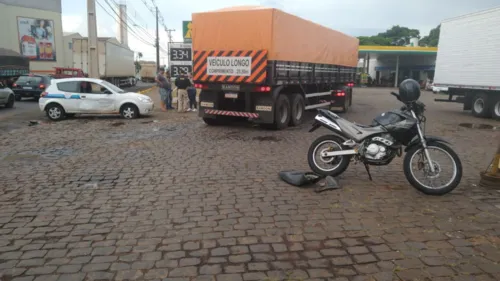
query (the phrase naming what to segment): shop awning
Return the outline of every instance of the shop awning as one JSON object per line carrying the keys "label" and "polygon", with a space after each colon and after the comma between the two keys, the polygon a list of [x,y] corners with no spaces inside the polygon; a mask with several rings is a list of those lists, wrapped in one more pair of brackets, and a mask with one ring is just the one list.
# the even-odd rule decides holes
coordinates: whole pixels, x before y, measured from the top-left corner
{"label": "shop awning", "polygon": [[10,49],[0,48],[0,77],[6,77],[17,76],[29,73],[29,59]]}

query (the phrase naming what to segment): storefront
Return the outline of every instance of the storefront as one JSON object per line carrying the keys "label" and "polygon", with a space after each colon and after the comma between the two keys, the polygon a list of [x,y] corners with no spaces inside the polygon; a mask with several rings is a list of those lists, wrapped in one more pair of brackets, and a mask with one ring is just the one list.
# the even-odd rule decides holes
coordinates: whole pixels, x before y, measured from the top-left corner
{"label": "storefront", "polygon": [[409,78],[415,79],[424,85],[428,79],[433,79],[437,53],[437,48],[433,47],[425,47],[379,46],[359,46],[359,56],[362,62],[362,66],[363,72],[368,73],[374,85],[390,87],[397,87],[402,80]]}
{"label": "storefront", "polygon": [[54,67],[60,66],[64,66],[64,56],[57,53],[58,48],[63,48],[62,22],[61,15],[61,0],[44,1],[26,0],[0,0],[0,29],[2,36],[0,43],[0,48],[14,51],[29,59],[30,70],[34,72],[52,72]]}

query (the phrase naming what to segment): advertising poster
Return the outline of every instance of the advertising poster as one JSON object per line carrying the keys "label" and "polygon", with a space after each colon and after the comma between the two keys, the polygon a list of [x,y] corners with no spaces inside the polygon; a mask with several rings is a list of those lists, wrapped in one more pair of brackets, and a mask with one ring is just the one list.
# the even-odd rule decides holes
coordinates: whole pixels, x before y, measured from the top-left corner
{"label": "advertising poster", "polygon": [[20,49],[20,53],[31,60],[38,61],[56,61],[56,55],[54,35],[54,23],[52,20],[29,18],[19,17],[17,18],[18,24],[18,29]]}

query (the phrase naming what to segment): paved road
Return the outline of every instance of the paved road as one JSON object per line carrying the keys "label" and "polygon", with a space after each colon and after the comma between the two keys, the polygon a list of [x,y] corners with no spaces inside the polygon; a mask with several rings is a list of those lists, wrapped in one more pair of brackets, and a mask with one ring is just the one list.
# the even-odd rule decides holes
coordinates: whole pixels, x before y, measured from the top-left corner
{"label": "paved road", "polygon": [[[158,113],[156,117],[125,122],[120,119],[77,119],[18,129],[0,136],[0,250],[1,280],[232,280],[333,280],[337,281],[372,280],[500,280],[500,193],[477,187],[478,172],[486,167],[491,158],[489,147],[496,147],[498,132],[463,128],[458,125],[464,122],[495,124],[490,120],[477,119],[461,111],[458,104],[433,104],[431,93],[422,98],[428,105],[428,133],[451,139],[464,164],[464,178],[460,187],[448,196],[432,197],[422,195],[409,186],[403,176],[400,158],[390,167],[372,169],[374,181],[369,182],[362,166],[351,166],[341,179],[342,189],[320,194],[286,185],[277,178],[277,172],[286,169],[307,169],[306,152],[312,140],[327,131],[307,132],[310,124],[278,132],[262,130],[250,126],[206,127],[194,114]],[[354,121],[367,122],[379,112],[399,105],[385,90],[356,89],[353,109],[346,116]]]}
{"label": "paved road", "polygon": [[[15,103],[15,108],[9,109],[1,107],[0,110],[0,120],[8,122],[9,121],[23,121],[35,119],[41,119],[45,118],[43,113],[39,111],[38,103],[34,99],[28,98],[23,98],[23,100]],[[133,91],[137,91],[145,89],[150,87],[154,84],[148,83],[139,82],[135,87],[127,88],[125,90]]]}

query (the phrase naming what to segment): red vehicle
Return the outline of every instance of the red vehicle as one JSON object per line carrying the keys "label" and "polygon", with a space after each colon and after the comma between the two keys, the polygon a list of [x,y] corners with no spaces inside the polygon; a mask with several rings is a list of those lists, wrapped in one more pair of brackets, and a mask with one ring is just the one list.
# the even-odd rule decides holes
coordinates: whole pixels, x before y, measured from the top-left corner
{"label": "red vehicle", "polygon": [[84,70],[77,68],[69,68],[59,67],[55,67],[55,74],[51,75],[53,78],[58,79],[63,78],[80,77],[84,77],[88,76],[82,71]]}

